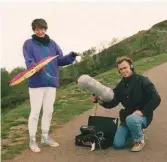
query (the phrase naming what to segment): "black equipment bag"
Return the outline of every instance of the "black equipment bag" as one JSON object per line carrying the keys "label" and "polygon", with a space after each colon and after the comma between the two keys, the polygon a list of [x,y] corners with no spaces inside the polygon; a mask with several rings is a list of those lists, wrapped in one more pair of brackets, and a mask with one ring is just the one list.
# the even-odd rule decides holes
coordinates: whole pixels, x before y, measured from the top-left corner
{"label": "black equipment bag", "polygon": [[84,125],[80,127],[81,134],[77,135],[75,138],[75,143],[77,146],[90,147],[92,146],[92,143],[95,143],[95,148],[98,149],[106,149],[111,146],[112,146],[115,134],[117,130],[118,124],[118,118],[111,117],[95,116],[89,116],[88,121],[88,125],[86,126]]}

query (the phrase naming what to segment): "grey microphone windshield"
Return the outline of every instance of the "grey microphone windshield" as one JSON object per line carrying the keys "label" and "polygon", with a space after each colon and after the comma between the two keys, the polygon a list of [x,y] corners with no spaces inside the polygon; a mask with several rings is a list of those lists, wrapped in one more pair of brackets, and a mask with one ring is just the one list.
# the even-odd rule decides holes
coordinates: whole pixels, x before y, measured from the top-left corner
{"label": "grey microphone windshield", "polygon": [[86,89],[92,93],[98,98],[96,99],[100,99],[100,100],[105,102],[110,101],[113,99],[114,95],[114,93],[112,89],[108,87],[105,86],[98,81],[88,75],[81,75],[78,79],[78,84],[81,88],[85,88]]}

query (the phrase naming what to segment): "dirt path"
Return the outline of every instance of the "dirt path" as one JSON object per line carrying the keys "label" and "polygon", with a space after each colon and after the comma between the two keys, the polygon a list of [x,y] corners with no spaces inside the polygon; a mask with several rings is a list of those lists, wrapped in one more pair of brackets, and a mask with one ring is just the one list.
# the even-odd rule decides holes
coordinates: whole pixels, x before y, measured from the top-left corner
{"label": "dirt path", "polygon": [[[55,131],[55,134],[52,135],[55,140],[56,138],[60,145],[60,146],[56,148],[52,148],[41,146],[42,152],[40,153],[32,153],[29,149],[25,150],[22,154],[18,156],[13,160],[9,162],[86,162],[84,161],[91,162],[125,162],[126,159],[129,162],[167,162],[167,125],[166,127],[167,119],[167,63],[163,63],[165,64],[160,65],[144,73],[154,82],[160,93],[162,100],[161,104],[154,114],[154,120],[150,126],[147,130],[146,135],[146,145],[142,152],[134,153],[131,152],[127,149],[118,151],[110,148],[102,152],[98,151],[91,152],[86,148],[76,147],[74,144],[74,139],[75,135],[79,133],[79,129],[82,124],[87,124],[87,119],[93,110],[93,109],[79,116],[78,116],[58,130]],[[99,115],[110,116],[117,116],[119,109],[108,110],[102,109],[104,108],[99,108],[98,113]]]}

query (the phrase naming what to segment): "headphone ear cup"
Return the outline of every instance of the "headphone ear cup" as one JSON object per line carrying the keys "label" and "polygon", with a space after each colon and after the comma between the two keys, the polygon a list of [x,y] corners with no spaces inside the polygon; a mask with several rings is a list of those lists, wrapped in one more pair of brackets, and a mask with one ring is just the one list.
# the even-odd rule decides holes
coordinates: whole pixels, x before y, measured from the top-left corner
{"label": "headphone ear cup", "polygon": [[130,66],[130,67],[132,71],[134,71],[134,67],[132,63]]}

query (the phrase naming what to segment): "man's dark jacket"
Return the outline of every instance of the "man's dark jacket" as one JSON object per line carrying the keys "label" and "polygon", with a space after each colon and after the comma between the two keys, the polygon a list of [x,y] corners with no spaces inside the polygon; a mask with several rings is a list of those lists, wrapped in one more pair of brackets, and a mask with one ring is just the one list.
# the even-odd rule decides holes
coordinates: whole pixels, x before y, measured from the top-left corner
{"label": "man's dark jacket", "polygon": [[125,109],[121,109],[120,114],[119,113],[121,122],[125,122],[126,117],[134,112],[134,111],[139,110],[140,110],[147,119],[147,127],[151,122],[153,118],[153,112],[159,105],[161,101],[160,95],[158,93],[153,83],[146,77],[142,75],[136,74],[134,71],[132,75],[132,76],[128,78],[123,78],[117,85],[113,90],[114,92],[114,98],[112,101],[101,104],[103,107],[108,108],[112,108],[116,106],[120,103],[124,106]]}

